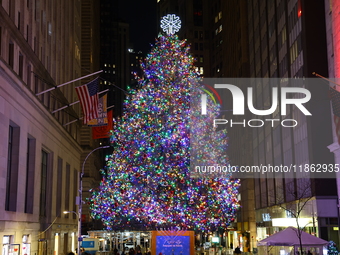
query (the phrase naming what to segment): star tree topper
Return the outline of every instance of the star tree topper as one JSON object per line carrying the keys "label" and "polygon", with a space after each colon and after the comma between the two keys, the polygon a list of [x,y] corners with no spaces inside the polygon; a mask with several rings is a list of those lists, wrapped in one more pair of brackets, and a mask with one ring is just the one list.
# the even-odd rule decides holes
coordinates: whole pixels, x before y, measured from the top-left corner
{"label": "star tree topper", "polygon": [[161,25],[160,25],[163,31],[169,35],[172,35],[179,31],[181,27],[181,21],[179,17],[174,14],[169,14],[165,16],[164,16],[161,21]]}

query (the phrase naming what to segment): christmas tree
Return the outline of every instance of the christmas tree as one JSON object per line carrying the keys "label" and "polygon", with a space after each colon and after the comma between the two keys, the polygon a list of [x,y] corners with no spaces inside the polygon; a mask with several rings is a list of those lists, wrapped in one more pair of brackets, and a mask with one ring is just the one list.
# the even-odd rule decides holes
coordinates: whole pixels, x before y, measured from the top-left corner
{"label": "christmas tree", "polygon": [[229,165],[228,158],[223,154],[227,148],[227,138],[226,131],[216,131],[211,122],[219,113],[219,105],[215,104],[209,98],[207,115],[202,115],[199,108],[202,91],[201,79],[195,70],[193,64],[194,60],[190,54],[186,41],[179,40],[176,35],[165,35],[158,38],[152,50],[141,65],[145,76],[138,78],[138,89],[130,89],[124,107],[124,114],[115,124],[115,128],[112,133],[111,140],[114,151],[107,159],[107,166],[99,187],[93,191],[90,203],[92,217],[102,220],[108,229],[140,225],[146,229],[153,229],[157,227],[170,227],[177,226],[182,228],[206,231],[228,226],[233,220],[239,205],[237,198],[239,181],[232,179],[227,175],[218,177],[206,175],[192,178],[192,163],[203,165]]}
{"label": "christmas tree", "polygon": [[334,241],[329,241],[328,245],[327,246],[328,251],[328,255],[337,255],[338,253],[336,245]]}

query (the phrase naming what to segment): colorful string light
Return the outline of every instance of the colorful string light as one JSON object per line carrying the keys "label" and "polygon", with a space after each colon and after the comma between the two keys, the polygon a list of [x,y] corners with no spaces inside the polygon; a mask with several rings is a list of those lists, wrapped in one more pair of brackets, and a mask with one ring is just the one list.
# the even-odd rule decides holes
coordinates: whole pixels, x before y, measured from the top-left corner
{"label": "colorful string light", "polygon": [[107,159],[106,171],[102,172],[104,177],[98,188],[91,191],[90,206],[92,218],[101,220],[108,229],[133,227],[133,225],[141,226],[146,229],[175,226],[206,231],[228,226],[235,219],[235,214],[239,207],[238,194],[239,180],[230,179],[228,175],[220,177],[210,176],[202,176],[198,178],[191,178],[190,163],[194,161],[205,165],[220,164],[229,165],[228,159],[224,154],[228,146],[226,131],[216,131],[210,123],[219,114],[219,106],[208,101],[208,115],[200,115],[199,102],[202,93],[199,76],[194,69],[192,57],[189,53],[189,48],[185,41],[179,40],[176,35],[166,35],[158,38],[151,52],[142,64],[144,77],[138,77],[139,90],[129,90],[129,94],[124,104],[124,114],[115,124],[115,128],[112,133],[111,140],[114,151]]}

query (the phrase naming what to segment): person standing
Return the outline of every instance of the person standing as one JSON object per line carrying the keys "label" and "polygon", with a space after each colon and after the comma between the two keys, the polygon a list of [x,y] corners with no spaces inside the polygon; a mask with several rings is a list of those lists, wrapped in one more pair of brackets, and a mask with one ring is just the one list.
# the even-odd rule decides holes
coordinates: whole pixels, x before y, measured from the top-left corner
{"label": "person standing", "polygon": [[234,252],[236,253],[234,254],[241,254],[241,251],[239,247],[238,246],[236,247]]}

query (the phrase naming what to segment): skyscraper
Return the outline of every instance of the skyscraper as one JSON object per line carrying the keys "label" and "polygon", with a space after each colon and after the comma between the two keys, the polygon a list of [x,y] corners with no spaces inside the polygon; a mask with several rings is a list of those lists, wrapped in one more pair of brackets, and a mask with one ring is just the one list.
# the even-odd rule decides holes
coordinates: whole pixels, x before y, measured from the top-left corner
{"label": "skyscraper", "polygon": [[104,72],[102,76],[102,85],[106,88],[110,88],[108,103],[109,106],[114,105],[114,116],[116,117],[121,115],[123,102],[125,97],[126,88],[130,83],[130,58],[128,50],[129,48],[129,24],[125,21],[119,18],[119,1],[101,0],[100,5],[100,65]]}
{"label": "skyscraper", "polygon": [[[312,72],[321,73],[327,77],[327,55],[324,1],[318,1],[311,5],[308,1],[298,0],[289,0],[267,1],[258,0],[248,2],[248,17],[250,68],[251,77],[281,78],[279,87],[291,86],[285,78],[292,78],[301,79],[313,77]],[[279,111],[273,114],[272,118],[282,119],[299,118],[299,125],[293,128],[287,128],[277,125],[273,128],[253,129],[253,147],[254,165],[267,164],[277,165],[306,164],[321,162],[333,164],[334,160],[327,147],[332,141],[332,127],[331,114],[327,86],[310,86],[309,89],[313,98],[308,106],[313,112],[313,117],[305,117],[297,107],[289,109],[288,115],[282,116]],[[256,218],[258,239],[262,239],[267,236],[288,226],[288,218],[293,217],[284,210],[280,209],[278,198],[283,191],[285,204],[297,204],[296,195],[304,182],[309,182],[308,189],[312,198],[304,209],[301,218],[309,218],[312,223],[306,227],[307,231],[327,240],[330,238],[338,240],[337,233],[333,228],[337,223],[335,179],[289,179],[276,176],[278,178],[255,178],[255,198]],[[264,83],[252,84],[256,94],[254,101],[259,108],[270,104],[271,85]],[[327,204],[329,210],[320,210]],[[279,218],[286,219],[277,224]],[[290,189],[292,193],[288,194]]]}

